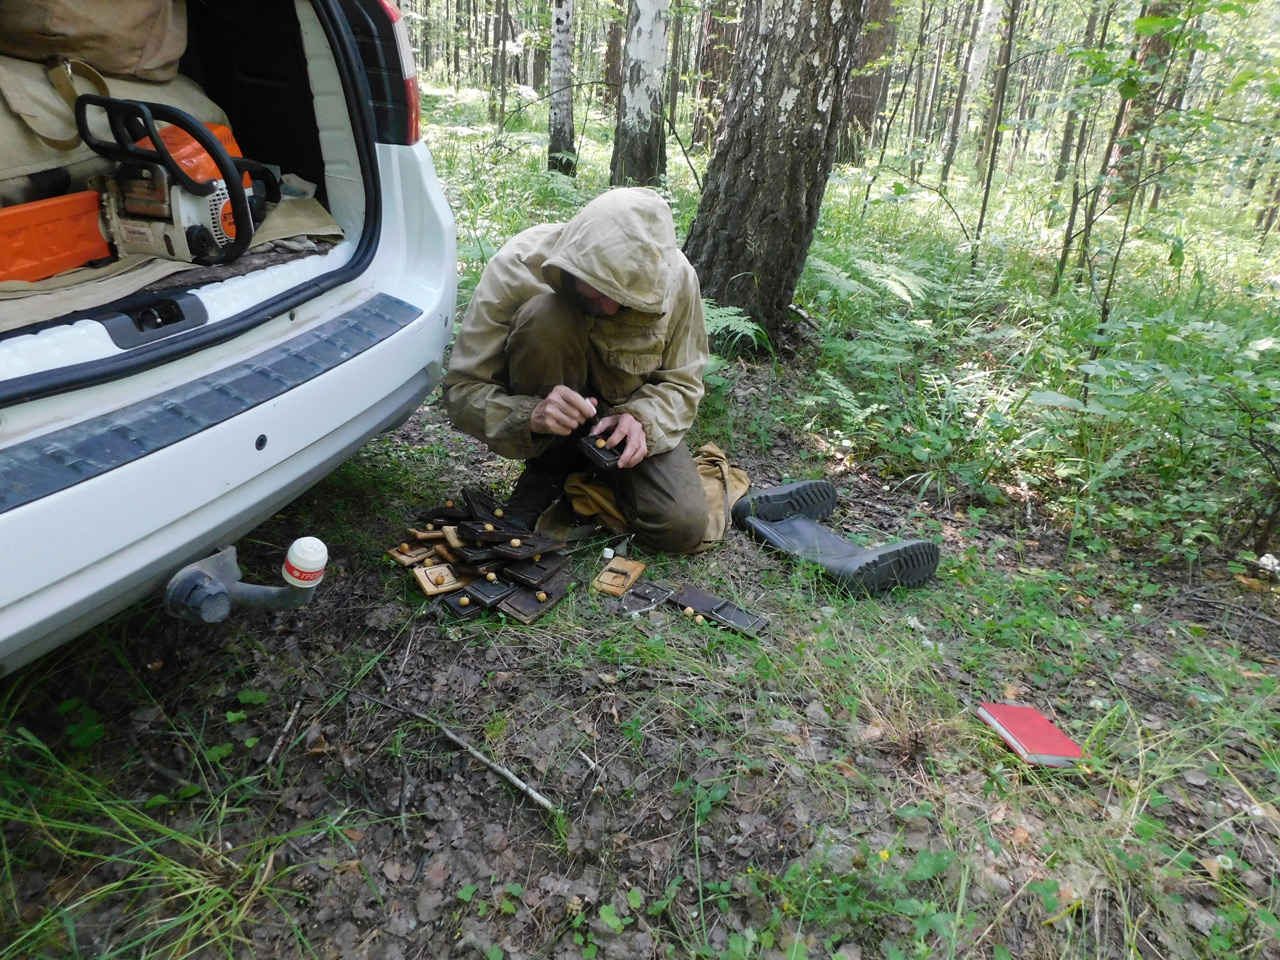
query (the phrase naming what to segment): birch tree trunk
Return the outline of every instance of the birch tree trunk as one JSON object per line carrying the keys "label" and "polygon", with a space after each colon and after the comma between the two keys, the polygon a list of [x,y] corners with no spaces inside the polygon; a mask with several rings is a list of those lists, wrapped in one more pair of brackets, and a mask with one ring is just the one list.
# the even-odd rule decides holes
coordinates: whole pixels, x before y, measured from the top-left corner
{"label": "birch tree trunk", "polygon": [[548,169],[571,177],[576,175],[576,151],[573,113],[572,38],[573,0],[552,0],[551,9],[552,22],[549,139]]}
{"label": "birch tree trunk", "polygon": [[763,325],[776,347],[782,348],[792,340],[789,307],[812,240],[837,143],[846,86],[851,75],[861,18],[861,4],[844,0],[746,0],[724,113],[717,135],[698,212],[684,247],[700,278],[704,295],[723,304],[738,306]]}
{"label": "birch tree trunk", "polygon": [[634,185],[657,186],[666,169],[665,143],[664,86],[668,46],[670,0],[632,0],[626,38],[622,84],[619,99],[613,151],[610,168],[610,183],[616,186]]}

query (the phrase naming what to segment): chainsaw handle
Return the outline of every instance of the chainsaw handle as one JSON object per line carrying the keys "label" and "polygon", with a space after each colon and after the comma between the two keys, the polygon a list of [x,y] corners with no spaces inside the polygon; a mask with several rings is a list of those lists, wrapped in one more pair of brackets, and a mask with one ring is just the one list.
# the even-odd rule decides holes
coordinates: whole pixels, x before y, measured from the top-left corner
{"label": "chainsaw handle", "polygon": [[269,203],[279,203],[281,199],[280,180],[272,170],[260,162],[245,158],[231,157],[232,162],[240,173],[248,173],[252,180],[262,183],[265,189],[265,200]]}
{"label": "chainsaw handle", "polygon": [[[82,94],[76,99],[75,108],[77,127],[83,141],[98,154],[115,161],[138,161],[161,164],[183,189],[196,196],[208,197],[217,190],[215,182],[194,180],[174,159],[160,136],[155,124],[157,120],[179,127],[203,148],[214,162],[227,188],[235,229],[235,239],[214,257],[199,257],[196,262],[207,265],[233,261],[247,250],[253,236],[253,225],[247,195],[234,160],[214,134],[198,120],[186,112],[165,104],[113,98],[92,94]],[[112,143],[93,136],[87,121],[89,107],[99,107],[106,112],[116,142]],[[144,137],[150,138],[152,148],[139,147],[135,141]]]}

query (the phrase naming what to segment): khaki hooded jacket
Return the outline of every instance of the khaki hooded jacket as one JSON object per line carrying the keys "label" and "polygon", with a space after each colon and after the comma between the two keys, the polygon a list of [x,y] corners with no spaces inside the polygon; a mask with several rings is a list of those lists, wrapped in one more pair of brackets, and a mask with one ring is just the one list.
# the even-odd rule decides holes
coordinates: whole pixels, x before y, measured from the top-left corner
{"label": "khaki hooded jacket", "polygon": [[564,273],[572,274],[622,305],[614,316],[587,316],[591,373],[603,413],[631,413],[643,427],[650,456],[667,452],[680,442],[692,424],[704,390],[702,376],[709,354],[698,277],[678,246],[670,208],[658,194],[645,188],[614,189],[591,201],[567,224],[546,224],[527,229],[506,243],[486,266],[457,335],[443,389],[448,413],[457,427],[488,444],[500,456],[526,460],[546,450],[556,438],[530,433],[530,417],[541,397],[510,395],[505,347],[515,313],[534,296],[560,291]]}

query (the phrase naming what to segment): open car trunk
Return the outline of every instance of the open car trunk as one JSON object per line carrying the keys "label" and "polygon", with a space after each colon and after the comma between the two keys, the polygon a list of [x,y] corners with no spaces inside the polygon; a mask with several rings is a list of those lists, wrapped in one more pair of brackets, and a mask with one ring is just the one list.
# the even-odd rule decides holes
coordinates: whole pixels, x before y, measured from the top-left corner
{"label": "open car trunk", "polygon": [[[358,49],[361,4],[280,0],[193,0],[188,5],[187,44],[175,82],[106,81],[128,98],[166,103],[172,96],[191,112],[226,121],[243,156],[268,166],[282,178],[282,200],[261,221],[249,251],[225,265],[199,266],[175,257],[115,256],[35,282],[13,280],[0,283],[0,406],[44,397],[127,376],[237,336],[258,323],[357,274],[372,255],[377,242],[378,182],[370,92]],[[84,169],[109,173],[115,164],[97,156],[77,167],[67,191],[94,185]],[[94,93],[93,86],[76,80],[77,93]]]}
{"label": "open car trunk", "polygon": [[[26,91],[85,111],[76,127],[96,139],[86,107],[102,109],[101,126],[126,155],[114,160],[71,141],[63,172],[50,175],[36,161],[28,184],[15,174],[25,157],[0,165],[0,213],[84,194],[108,222],[96,241],[95,261],[48,278],[14,278],[0,284],[0,570],[0,676],[163,587],[184,566],[229,545],[311,486],[378,433],[402,423],[439,382],[455,308],[457,262],[453,219],[418,127],[418,85],[404,24],[390,0],[0,0],[0,51],[6,49],[5,14],[56,3],[73,25],[94,10],[106,22],[141,3],[189,13],[180,60],[175,52],[161,81],[105,77],[106,91],[81,88],[58,94],[40,62],[0,56],[0,162],[23,137],[34,156],[47,144],[7,120],[6,70],[34,72]],[[134,161],[130,148],[168,141],[182,126],[222,176],[181,179],[176,154]],[[265,213],[247,253],[221,264],[251,214],[239,175],[266,179],[263,165],[275,168],[281,201],[257,206]],[[155,256],[123,270],[102,241],[141,236]],[[42,241],[8,244],[0,229],[0,269],[47,255]],[[162,129],[157,123],[175,106],[198,119]],[[192,242],[191,226],[209,231],[217,250]],[[232,232],[216,233],[228,202],[233,205]],[[186,197],[177,187],[206,200],[176,216]],[[166,212],[146,205],[168,195]]]}

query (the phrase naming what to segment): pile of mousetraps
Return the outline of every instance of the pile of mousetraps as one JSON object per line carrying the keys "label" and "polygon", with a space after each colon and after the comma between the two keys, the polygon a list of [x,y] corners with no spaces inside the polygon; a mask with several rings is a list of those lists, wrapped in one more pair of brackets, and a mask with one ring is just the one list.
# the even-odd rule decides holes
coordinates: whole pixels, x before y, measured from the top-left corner
{"label": "pile of mousetraps", "polygon": [[[494,609],[523,623],[532,624],[567,595],[577,581],[564,542],[539,535],[504,521],[502,507],[489,495],[474,488],[464,488],[461,500],[448,500],[427,510],[424,517],[408,528],[411,539],[386,551],[393,560],[410,570],[425,595],[439,599],[445,610],[459,619],[472,619]],[[637,617],[668,602],[699,624],[706,623],[754,636],[762,629],[765,619],[692,586],[674,586],[640,579],[646,564],[605,550],[605,567],[591,580],[591,590],[612,597],[603,607],[608,613]]]}

